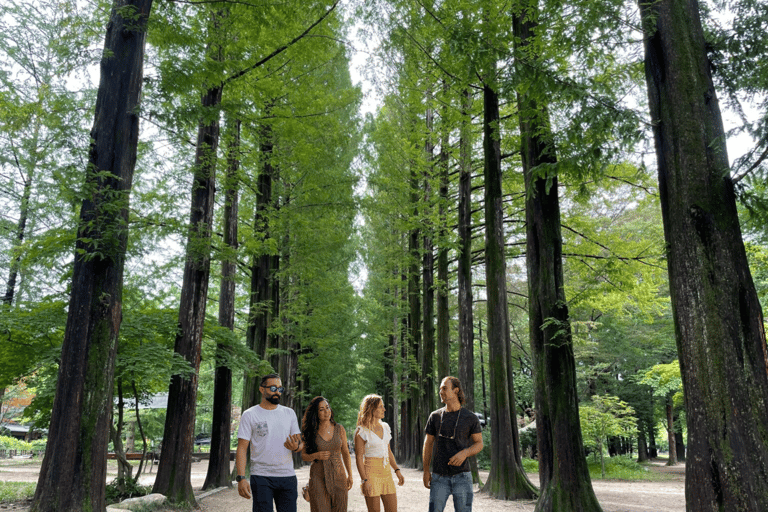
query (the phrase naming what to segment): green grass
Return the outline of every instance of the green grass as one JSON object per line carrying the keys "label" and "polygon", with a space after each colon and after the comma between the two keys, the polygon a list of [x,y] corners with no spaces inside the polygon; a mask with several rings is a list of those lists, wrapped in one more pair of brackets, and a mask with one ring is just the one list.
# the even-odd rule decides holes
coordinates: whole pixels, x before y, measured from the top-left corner
{"label": "green grass", "polygon": [[[606,480],[618,480],[635,481],[639,480],[656,481],[666,480],[675,478],[671,475],[652,471],[645,465],[639,464],[634,458],[623,456],[609,457],[605,456],[605,462]],[[590,456],[587,459],[591,480],[598,480],[602,479],[599,459]],[[526,474],[538,474],[538,461],[534,459],[530,459],[524,458],[522,461]]]}
{"label": "green grass", "polygon": [[6,502],[21,501],[32,498],[34,494],[36,486],[36,482],[8,482],[0,481],[0,502]]}
{"label": "green grass", "polygon": [[[650,471],[648,467],[637,462],[634,458],[627,456],[620,456],[610,457],[606,456],[604,459],[605,463],[605,480],[647,480],[652,481],[667,480],[673,478],[669,475]],[[587,459],[591,479],[594,480],[602,479],[600,459],[590,455]]]}
{"label": "green grass", "polygon": [[522,464],[526,474],[538,474],[539,468],[538,460],[534,459],[526,458],[522,458]]}

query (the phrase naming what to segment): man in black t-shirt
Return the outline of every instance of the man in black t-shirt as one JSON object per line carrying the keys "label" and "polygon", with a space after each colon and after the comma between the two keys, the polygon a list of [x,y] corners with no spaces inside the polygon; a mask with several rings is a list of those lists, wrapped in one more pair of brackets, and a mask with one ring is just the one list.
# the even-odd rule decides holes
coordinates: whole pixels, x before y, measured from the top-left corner
{"label": "man in black t-shirt", "polygon": [[[459,379],[449,376],[442,380],[439,392],[441,400],[446,406],[431,413],[425,428],[425,438],[423,450],[424,473],[423,478],[424,484],[430,491],[429,512],[442,512],[449,496],[453,495],[455,512],[471,512],[473,495],[472,478],[467,459],[481,451],[483,447],[482,435],[479,421],[475,414],[461,407],[465,400]],[[430,462],[433,468],[430,473]]]}

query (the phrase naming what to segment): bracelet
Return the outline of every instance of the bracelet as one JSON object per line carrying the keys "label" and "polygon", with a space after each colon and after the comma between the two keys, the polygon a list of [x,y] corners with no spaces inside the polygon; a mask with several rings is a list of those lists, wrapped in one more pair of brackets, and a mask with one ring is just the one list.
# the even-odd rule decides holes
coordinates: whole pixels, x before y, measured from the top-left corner
{"label": "bracelet", "polygon": [[400,468],[397,468],[394,470],[395,472],[400,471]]}

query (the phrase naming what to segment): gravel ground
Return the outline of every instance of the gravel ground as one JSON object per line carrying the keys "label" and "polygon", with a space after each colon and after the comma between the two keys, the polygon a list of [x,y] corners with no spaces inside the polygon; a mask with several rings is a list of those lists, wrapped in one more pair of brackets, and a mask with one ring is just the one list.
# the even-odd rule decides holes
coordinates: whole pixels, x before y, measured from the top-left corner
{"label": "gravel ground", "polygon": [[[669,479],[660,481],[638,481],[630,482],[593,480],[593,487],[604,512],[685,512],[684,477],[685,466],[681,464],[670,468],[657,463],[652,470],[670,474]],[[399,512],[422,512],[428,509],[429,491],[422,485],[422,472],[412,469],[402,468],[406,481],[404,486],[397,488]],[[199,491],[198,504],[202,512],[224,511],[229,512],[251,512],[251,502],[240,497],[235,488],[211,492]],[[0,460],[0,481],[36,481],[39,469],[39,463],[27,460]],[[474,500],[473,509],[480,512],[534,511],[534,502],[515,502],[495,500],[477,491]],[[353,461],[353,468],[356,484],[350,492],[348,512],[367,512],[364,499],[359,491],[359,479]],[[207,469],[207,460],[192,464],[192,485],[197,490],[203,485]],[[27,512],[28,503],[0,503],[0,511]],[[299,486],[305,485],[309,477],[308,466],[297,471]],[[155,476],[154,472],[144,474],[140,482],[144,485],[151,485]],[[300,497],[298,503],[298,512],[310,512],[309,504]],[[107,475],[110,481],[116,474],[115,465],[109,465],[114,471]],[[446,512],[453,512],[453,501],[449,500]],[[532,483],[538,484],[538,475],[530,475]],[[487,473],[481,472],[481,477],[486,479]]]}

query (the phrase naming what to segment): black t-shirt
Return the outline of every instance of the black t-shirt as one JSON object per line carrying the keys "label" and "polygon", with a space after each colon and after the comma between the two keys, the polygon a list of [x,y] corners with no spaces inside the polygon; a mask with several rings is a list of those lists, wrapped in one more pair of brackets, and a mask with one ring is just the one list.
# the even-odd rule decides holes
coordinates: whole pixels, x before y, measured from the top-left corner
{"label": "black t-shirt", "polygon": [[470,471],[469,463],[466,459],[461,466],[449,466],[448,462],[451,457],[460,451],[472,445],[472,435],[481,432],[480,424],[476,415],[462,407],[458,411],[450,412],[444,407],[431,413],[425,428],[425,433],[435,437],[435,444],[433,448],[432,472],[442,475],[451,476],[464,472]]}

